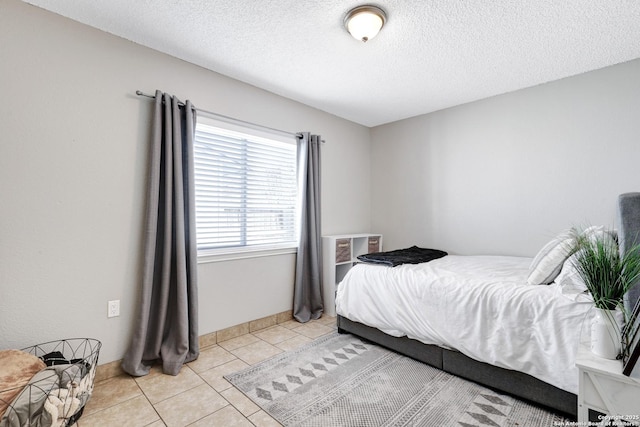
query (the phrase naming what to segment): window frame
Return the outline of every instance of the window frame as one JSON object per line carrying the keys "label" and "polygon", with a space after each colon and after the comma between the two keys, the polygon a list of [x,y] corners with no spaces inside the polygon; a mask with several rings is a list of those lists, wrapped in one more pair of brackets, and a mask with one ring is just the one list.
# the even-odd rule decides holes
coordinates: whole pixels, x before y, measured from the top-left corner
{"label": "window frame", "polygon": [[[299,174],[299,160],[297,154],[297,138],[291,134],[228,118],[198,115],[196,122],[196,128],[201,125],[220,129],[227,132],[242,134],[255,139],[264,139],[278,143],[291,144],[296,151],[295,165],[296,193],[294,220],[295,225],[293,229],[294,237],[293,241],[271,244],[235,246],[216,248],[199,249],[196,245],[198,263],[218,262],[222,261],[297,253],[299,242],[300,215],[301,201],[301,192]],[[198,223],[197,216],[197,201],[194,207],[196,214],[196,242],[198,241],[197,234]],[[194,166],[196,157],[194,146]],[[197,194],[197,188],[193,189]],[[194,175],[194,185],[196,185]]]}

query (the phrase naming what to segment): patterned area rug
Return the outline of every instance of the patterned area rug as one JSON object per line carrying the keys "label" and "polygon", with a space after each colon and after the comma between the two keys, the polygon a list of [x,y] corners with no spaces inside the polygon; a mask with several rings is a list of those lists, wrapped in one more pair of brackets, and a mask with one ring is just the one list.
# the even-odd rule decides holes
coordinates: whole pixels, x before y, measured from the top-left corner
{"label": "patterned area rug", "polygon": [[458,427],[483,426],[504,427],[508,426],[545,427],[565,424],[566,419],[520,400],[501,394],[367,342],[348,334],[342,335],[335,333],[319,339],[299,349],[282,354],[239,372],[224,377],[284,426],[342,426],[454,426]]}

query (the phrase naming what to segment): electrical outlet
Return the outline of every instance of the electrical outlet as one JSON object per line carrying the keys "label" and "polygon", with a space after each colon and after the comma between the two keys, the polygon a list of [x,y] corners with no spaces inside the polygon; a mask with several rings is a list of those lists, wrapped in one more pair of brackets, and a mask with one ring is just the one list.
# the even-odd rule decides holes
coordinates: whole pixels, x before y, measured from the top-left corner
{"label": "electrical outlet", "polygon": [[120,315],[120,300],[111,300],[113,301],[108,301],[108,316],[109,318],[114,317],[116,317]]}

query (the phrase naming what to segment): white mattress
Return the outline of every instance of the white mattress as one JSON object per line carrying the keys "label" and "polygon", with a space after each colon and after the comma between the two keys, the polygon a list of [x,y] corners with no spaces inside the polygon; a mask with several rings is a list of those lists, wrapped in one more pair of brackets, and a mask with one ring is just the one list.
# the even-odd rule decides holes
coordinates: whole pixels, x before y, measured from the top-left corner
{"label": "white mattress", "polygon": [[336,298],[336,309],[338,314],[347,318],[379,329],[393,336],[407,336],[425,343],[455,349],[472,358],[504,368],[521,371],[564,390],[578,394],[578,375],[575,359],[582,328],[589,329],[592,303],[564,295],[558,284],[532,286],[525,283],[532,258],[496,256],[460,256],[450,255],[427,263],[394,267],[360,264],[354,266],[339,285]]}

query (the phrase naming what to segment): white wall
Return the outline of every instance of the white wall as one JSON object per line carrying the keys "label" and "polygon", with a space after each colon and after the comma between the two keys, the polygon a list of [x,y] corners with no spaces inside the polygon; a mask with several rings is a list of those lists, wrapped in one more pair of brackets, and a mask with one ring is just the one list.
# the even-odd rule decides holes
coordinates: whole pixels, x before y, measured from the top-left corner
{"label": "white wall", "polygon": [[[370,136],[369,129],[77,23],[15,0],[0,0],[0,222],[0,348],[16,348],[66,337],[93,337],[102,340],[101,364],[121,358],[128,344],[139,290],[148,142],[152,101],[133,95],[137,89],[152,94],[156,88],[191,100],[198,108],[279,129],[320,133],[327,142],[323,149],[323,231],[327,234],[370,231]],[[291,309],[294,255],[204,264],[199,264],[200,334]],[[107,300],[121,299],[121,317],[106,319]]]}
{"label": "white wall", "polygon": [[629,191],[640,191],[640,59],[558,81],[382,126],[372,129],[372,229],[384,234],[386,250],[417,244],[464,254],[506,254],[532,256],[551,236],[568,227],[595,224],[615,225],[616,195]]}

